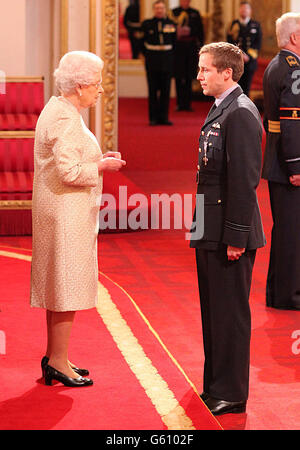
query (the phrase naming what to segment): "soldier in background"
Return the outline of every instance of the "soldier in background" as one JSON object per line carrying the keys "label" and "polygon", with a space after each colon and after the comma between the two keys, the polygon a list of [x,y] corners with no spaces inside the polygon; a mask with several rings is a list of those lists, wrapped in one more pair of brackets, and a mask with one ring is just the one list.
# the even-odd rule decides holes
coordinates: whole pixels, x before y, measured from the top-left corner
{"label": "soldier in background", "polygon": [[149,125],[172,125],[168,118],[171,80],[173,74],[174,54],[174,47],[176,39],[176,25],[167,17],[166,6],[163,0],[156,0],[153,5],[154,18],[143,21],[142,26],[145,60],[149,97]]}
{"label": "soldier in background", "polygon": [[230,27],[227,37],[228,42],[238,46],[244,51],[244,73],[239,83],[246,95],[249,95],[250,90],[253,77],[257,67],[257,60],[259,51],[261,48],[262,36],[262,32],[260,23],[251,19],[252,9],[250,2],[246,1],[241,1],[239,10],[240,18],[233,21]]}
{"label": "soldier in background", "polygon": [[124,24],[128,32],[128,36],[130,41],[132,53],[132,59],[138,59],[139,55],[142,51],[141,30],[140,15],[140,11],[139,0],[130,0],[130,5],[126,8],[124,16]]}
{"label": "soldier in background", "polygon": [[169,16],[177,25],[177,38],[175,52],[175,73],[177,100],[177,111],[191,111],[192,87],[192,81],[197,78],[197,71],[199,50],[204,41],[204,35],[202,19],[200,14],[196,9],[190,8],[191,0],[180,0],[180,6],[172,10]]}
{"label": "soldier in background", "polygon": [[300,235],[299,231],[300,215],[300,149],[299,145],[300,127],[300,91],[299,87],[300,59],[300,14],[289,13],[283,15],[276,23],[276,33],[280,51],[273,59],[265,71],[263,83],[264,93],[264,125],[267,136],[262,177],[268,181],[273,222],[266,297],[267,306],[279,309],[300,310]]}

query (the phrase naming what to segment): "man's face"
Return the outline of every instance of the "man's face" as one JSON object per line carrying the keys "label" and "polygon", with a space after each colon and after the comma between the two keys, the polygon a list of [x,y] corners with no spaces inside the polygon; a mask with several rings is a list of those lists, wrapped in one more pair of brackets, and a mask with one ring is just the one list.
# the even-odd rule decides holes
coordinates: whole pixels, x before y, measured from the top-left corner
{"label": "man's face", "polygon": [[247,4],[243,4],[242,6],[241,4],[239,11],[240,17],[244,20],[251,16],[252,12],[251,6]]}
{"label": "man's face", "polygon": [[204,53],[200,55],[199,62],[199,70],[198,74],[197,79],[200,83],[203,90],[204,95],[209,96],[217,97],[221,95],[226,89],[226,81],[230,75],[230,69],[227,69],[221,72],[218,72],[216,67],[213,64],[213,56],[208,53]]}
{"label": "man's face", "polygon": [[154,17],[161,19],[165,18],[166,14],[166,7],[164,3],[158,3],[153,6]]}
{"label": "man's face", "polygon": [[184,9],[188,9],[190,5],[191,0],[181,0],[180,2],[180,6]]}

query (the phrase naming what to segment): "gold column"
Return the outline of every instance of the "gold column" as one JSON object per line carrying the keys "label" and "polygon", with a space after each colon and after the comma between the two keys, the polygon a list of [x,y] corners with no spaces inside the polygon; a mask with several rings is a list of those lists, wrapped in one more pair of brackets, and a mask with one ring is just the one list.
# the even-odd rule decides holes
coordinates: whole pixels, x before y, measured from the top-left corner
{"label": "gold column", "polygon": [[283,14],[291,11],[291,0],[283,0],[282,3],[282,12]]}
{"label": "gold column", "polygon": [[[93,53],[96,53],[96,0],[89,0],[89,51]],[[95,134],[95,127],[96,129],[95,122],[95,107],[93,107],[89,109],[89,127],[91,131]]]}
{"label": "gold column", "polygon": [[118,123],[118,86],[117,82],[118,56],[118,37],[119,33],[118,24],[118,0],[102,0],[101,4],[102,14],[102,25],[103,29],[102,36],[102,49],[101,56],[104,61],[103,78],[103,82],[104,94],[102,98],[102,128],[101,132],[102,142],[102,150],[104,153],[110,150],[115,150],[117,147]]}
{"label": "gold column", "polygon": [[214,42],[218,42],[223,40],[223,31],[224,27],[223,18],[223,0],[213,0],[213,6],[212,27],[212,41]]}
{"label": "gold column", "polygon": [[61,57],[66,53],[68,52],[68,8],[69,10],[68,0],[60,0],[60,57]]}

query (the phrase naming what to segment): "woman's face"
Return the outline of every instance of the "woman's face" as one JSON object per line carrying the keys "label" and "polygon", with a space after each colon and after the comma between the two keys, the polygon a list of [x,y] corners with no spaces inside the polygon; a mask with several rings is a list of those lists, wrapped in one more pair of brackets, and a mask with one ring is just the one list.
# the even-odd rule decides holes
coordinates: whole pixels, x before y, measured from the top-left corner
{"label": "woman's face", "polygon": [[100,71],[99,73],[95,75],[94,81],[91,84],[87,85],[82,85],[80,88],[81,95],[79,98],[80,106],[83,108],[87,108],[91,107],[95,105],[99,97],[104,91],[103,87],[102,86],[102,75]]}

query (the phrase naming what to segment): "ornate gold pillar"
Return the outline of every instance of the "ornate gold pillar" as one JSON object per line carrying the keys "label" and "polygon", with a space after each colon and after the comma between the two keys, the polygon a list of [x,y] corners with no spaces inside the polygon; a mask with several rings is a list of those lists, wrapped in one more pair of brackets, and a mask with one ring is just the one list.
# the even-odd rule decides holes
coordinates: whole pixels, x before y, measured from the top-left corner
{"label": "ornate gold pillar", "polygon": [[[96,0],[89,0],[89,51],[93,53],[96,53]],[[94,133],[96,132],[96,112],[95,107],[89,109],[89,126],[90,130]]]}
{"label": "ornate gold pillar", "polygon": [[118,82],[117,78],[118,66],[118,37],[119,33],[118,20],[118,0],[101,0],[102,16],[102,46],[101,57],[104,61],[103,82],[104,94],[102,100],[102,126],[101,130],[102,142],[102,151],[117,150],[118,124]]}
{"label": "ornate gold pillar", "polygon": [[223,10],[223,0],[213,0],[213,5],[212,26],[212,41],[214,42],[218,42],[223,40],[224,38],[224,33]]}
{"label": "ornate gold pillar", "polygon": [[60,3],[60,57],[62,57],[68,50],[68,27],[69,23],[68,18],[69,3],[68,0],[61,0]]}

